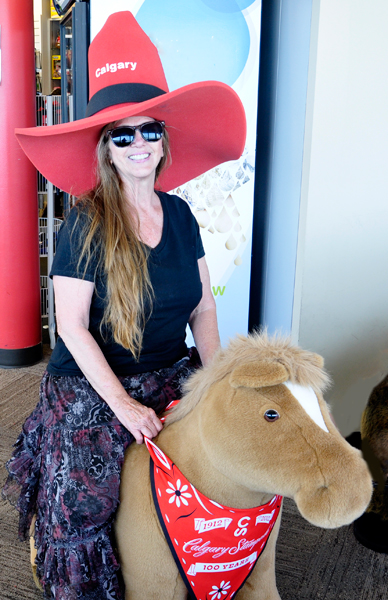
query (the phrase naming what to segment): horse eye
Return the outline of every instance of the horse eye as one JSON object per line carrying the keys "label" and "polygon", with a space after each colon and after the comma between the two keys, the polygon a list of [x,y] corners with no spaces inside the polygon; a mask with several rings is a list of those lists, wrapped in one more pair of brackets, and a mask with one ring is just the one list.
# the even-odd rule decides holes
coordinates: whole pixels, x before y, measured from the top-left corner
{"label": "horse eye", "polygon": [[265,412],[264,417],[268,422],[272,422],[278,420],[280,417],[279,413],[276,410],[270,409]]}

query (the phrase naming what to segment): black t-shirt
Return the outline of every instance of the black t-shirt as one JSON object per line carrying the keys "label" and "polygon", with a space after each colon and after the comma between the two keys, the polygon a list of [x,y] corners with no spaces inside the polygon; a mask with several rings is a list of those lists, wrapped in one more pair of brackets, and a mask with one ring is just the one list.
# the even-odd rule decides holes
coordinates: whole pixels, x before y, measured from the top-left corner
{"label": "black t-shirt", "polygon": [[[85,273],[83,263],[77,268],[80,251],[80,237],[86,217],[78,206],[74,207],[59,231],[56,251],[50,275],[57,275],[84,279],[96,283],[91,303],[89,330],[101,348],[112,370],[118,375],[129,375],[158,369],[172,365],[188,353],[185,341],[187,324],[191,313],[201,300],[202,290],[198,267],[198,259],[205,256],[198,225],[187,204],[179,197],[158,192],[163,211],[163,228],[161,242],[150,252],[148,263],[150,278],[154,293],[152,312],[145,326],[142,349],[139,362],[135,361],[130,352],[114,342],[110,331],[103,330],[103,337],[99,331],[105,306],[106,290],[106,278],[101,268],[98,267],[98,254],[92,258]],[[54,375],[78,375],[82,374],[75,361],[60,336],[48,364],[48,372]],[[80,219],[73,230],[78,215]]]}

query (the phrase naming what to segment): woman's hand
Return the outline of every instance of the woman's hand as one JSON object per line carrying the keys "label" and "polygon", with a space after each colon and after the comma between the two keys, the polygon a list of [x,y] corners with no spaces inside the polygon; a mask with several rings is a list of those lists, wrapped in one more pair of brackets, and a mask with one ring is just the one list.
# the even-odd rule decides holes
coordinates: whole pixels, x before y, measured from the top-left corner
{"label": "woman's hand", "polygon": [[120,405],[115,407],[115,414],[119,420],[130,432],[134,437],[138,444],[142,444],[145,436],[151,439],[157,435],[162,430],[163,426],[153,409],[147,407],[141,404],[129,396],[128,399],[120,403]]}

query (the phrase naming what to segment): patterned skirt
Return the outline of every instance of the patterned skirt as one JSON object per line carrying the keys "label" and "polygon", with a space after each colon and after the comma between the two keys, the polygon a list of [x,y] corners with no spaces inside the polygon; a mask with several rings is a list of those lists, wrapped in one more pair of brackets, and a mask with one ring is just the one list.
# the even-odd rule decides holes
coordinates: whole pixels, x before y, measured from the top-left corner
{"label": "patterned skirt", "polygon": [[[3,493],[20,511],[19,538],[28,539],[32,517],[36,515],[35,532],[35,543],[37,550],[37,574],[43,588],[45,599],[66,600],[120,600],[124,598],[124,590],[114,541],[113,520],[118,507],[120,476],[125,451],[134,439],[84,377],[72,376],[52,376],[46,372],[42,379],[39,403],[25,423],[16,444],[13,456],[7,465],[9,475]],[[171,367],[134,376],[118,377],[131,397],[161,414],[170,401],[181,398],[183,382],[201,364],[196,348],[191,348],[187,356]]]}

